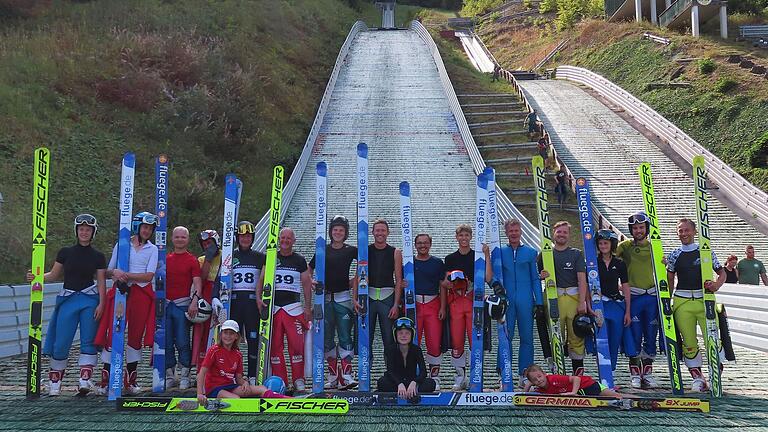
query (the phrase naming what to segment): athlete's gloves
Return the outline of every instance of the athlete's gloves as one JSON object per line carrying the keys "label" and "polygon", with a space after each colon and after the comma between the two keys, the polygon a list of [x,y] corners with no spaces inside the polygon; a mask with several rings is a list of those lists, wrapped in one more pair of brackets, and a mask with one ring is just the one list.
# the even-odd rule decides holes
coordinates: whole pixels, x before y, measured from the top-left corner
{"label": "athlete's gloves", "polygon": [[493,290],[494,294],[501,297],[502,296],[506,297],[506,291],[502,284],[498,281],[494,280],[491,285],[491,286]]}
{"label": "athlete's gloves", "polygon": [[219,298],[213,298],[211,303],[213,310],[213,315],[218,317],[224,307],[222,303]]}
{"label": "athlete's gloves", "polygon": [[211,242],[204,252],[205,252],[205,260],[211,262],[218,253],[218,248],[214,242]]}
{"label": "athlete's gloves", "polygon": [[541,320],[545,318],[545,310],[543,305],[534,305],[534,316],[536,320]]}

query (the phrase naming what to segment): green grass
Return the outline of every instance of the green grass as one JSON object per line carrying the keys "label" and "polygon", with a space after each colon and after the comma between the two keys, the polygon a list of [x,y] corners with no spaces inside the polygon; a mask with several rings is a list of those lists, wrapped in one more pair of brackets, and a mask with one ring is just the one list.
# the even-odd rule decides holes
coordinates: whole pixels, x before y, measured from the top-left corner
{"label": "green grass", "polygon": [[[6,283],[21,282],[30,257],[32,156],[34,147],[45,145],[53,151],[47,258],[50,264],[59,248],[72,242],[72,218],[81,211],[96,215],[101,227],[95,246],[108,253],[115,240],[120,158],[129,149],[137,154],[137,178],[134,211],[154,210],[153,158],[163,152],[171,157],[169,226],[186,225],[193,232],[221,226],[223,177],[228,172],[235,172],[245,181],[240,216],[256,222],[266,209],[273,165],[282,163],[290,172],[301,151],[338,51],[351,25],[360,17],[371,23],[378,13],[374,5],[365,3],[358,12],[339,0],[165,0],[72,2],[59,0],[35,18],[3,22],[0,31],[0,191],[4,199],[0,232],[5,244],[0,253],[0,280]],[[397,18],[404,20],[416,13],[415,8],[400,7]]]}

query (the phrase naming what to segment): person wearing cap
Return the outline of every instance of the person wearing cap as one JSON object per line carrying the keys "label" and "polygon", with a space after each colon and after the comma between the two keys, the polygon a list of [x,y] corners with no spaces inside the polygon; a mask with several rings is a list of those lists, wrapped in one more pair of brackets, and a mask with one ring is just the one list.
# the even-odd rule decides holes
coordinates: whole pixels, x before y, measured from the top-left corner
{"label": "person wearing cap", "polygon": [[[213,303],[213,289],[219,285],[218,279],[221,262],[221,242],[218,232],[212,229],[208,229],[200,232],[198,236],[198,241],[203,253],[198,259],[202,282],[202,292],[192,294],[192,303],[197,302],[198,299],[203,299],[209,303]],[[193,324],[192,329],[192,359],[198,371],[205,356],[209,344],[211,325],[211,320],[216,318],[210,318],[205,321]]]}
{"label": "person wearing cap", "polygon": [[[56,299],[55,307],[50,319],[42,354],[51,357],[49,375],[49,396],[59,396],[69,353],[78,325],[80,329],[80,354],[79,359],[80,375],[78,393],[85,395],[96,387],[90,379],[97,360],[97,350],[93,340],[105,307],[106,261],[104,254],[93,247],[92,242],[98,228],[96,218],[89,214],[81,214],[74,219],[74,231],[77,242],[73,245],[59,250],[52,268],[43,275],[44,282],[63,280],[63,285]],[[27,282],[32,282],[34,278],[31,269],[26,274]],[[33,290],[41,287],[33,285]]]}
{"label": "person wearing cap", "polygon": [[[468,387],[468,381],[465,374],[466,370],[465,334],[471,346],[472,317],[473,305],[473,290],[475,251],[469,246],[472,239],[472,227],[467,224],[459,224],[454,232],[459,249],[445,257],[446,278],[448,282],[447,289],[448,316],[450,327],[451,353],[451,362],[455,369],[455,380],[452,391],[460,391]],[[483,248],[486,255],[486,280],[490,281],[490,262],[487,246]]]}
{"label": "person wearing cap", "polygon": [[261,385],[252,385],[243,375],[243,358],[238,346],[240,329],[238,323],[233,320],[227,320],[222,324],[219,342],[208,350],[201,365],[197,378],[197,399],[204,406],[209,398],[246,398],[251,397],[282,398],[286,397]]}
{"label": "person wearing cap", "polygon": [[377,382],[377,391],[382,392],[396,392],[400,398],[407,399],[413,402],[417,402],[420,393],[429,393],[435,391],[436,381],[426,375],[426,366],[422,350],[419,345],[413,343],[415,333],[413,321],[406,317],[396,319],[393,332],[395,342],[385,347],[384,353],[386,368],[384,375]]}
{"label": "person wearing cap", "polygon": [[124,386],[128,393],[134,395],[142,391],[138,383],[138,363],[141,359],[142,347],[153,347],[155,324],[155,297],[152,283],[158,264],[158,249],[151,241],[158,223],[158,217],[148,212],[141,212],[132,217],[129,262],[128,272],[117,268],[118,245],[115,243],[105,276],[113,279],[114,285],[107,293],[105,319],[101,320],[94,343],[103,347],[102,354],[103,366],[100,385],[96,392],[106,396],[111,366],[111,346],[114,310],[115,289],[127,294],[125,308],[126,334]]}

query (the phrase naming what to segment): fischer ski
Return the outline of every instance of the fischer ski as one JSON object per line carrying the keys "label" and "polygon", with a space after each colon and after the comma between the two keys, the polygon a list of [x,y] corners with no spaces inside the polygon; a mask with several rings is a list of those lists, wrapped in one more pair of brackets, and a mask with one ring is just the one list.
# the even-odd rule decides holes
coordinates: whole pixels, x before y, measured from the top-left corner
{"label": "fischer ski", "polygon": [[[127,287],[125,283],[119,282],[115,284],[114,299],[114,313],[112,319],[111,344],[111,362],[108,393],[108,400],[114,400],[122,395],[123,383],[123,368],[126,321],[126,297]],[[119,230],[117,252],[117,268],[128,273],[131,242],[131,222],[132,218],[135,171],[135,153],[128,152],[124,156],[122,163],[119,222]]]}
{"label": "fischer ski", "polygon": [[368,288],[368,179],[368,145],[360,142],[357,147],[357,170],[358,174],[357,193],[357,228],[358,246],[357,269],[358,281],[357,300],[361,310],[358,316],[358,374],[360,391],[370,391],[370,357],[369,349],[370,331],[368,323],[368,305],[369,301]]}
{"label": "fischer ski", "polygon": [[42,358],[42,336],[43,298],[47,234],[47,222],[50,172],[50,151],[44,147],[35,149],[34,156],[32,226],[32,245],[31,272],[33,276],[30,289],[30,303],[28,341],[27,372],[26,399],[40,398],[40,378]]}
{"label": "fischer ski", "polygon": [[269,365],[269,359],[270,341],[272,333],[272,303],[276,264],[277,258],[278,240],[280,228],[280,218],[284,171],[283,167],[278,165],[274,167],[271,197],[269,227],[266,248],[266,261],[264,269],[264,280],[262,294],[262,302],[266,305],[261,313],[261,318],[259,330],[259,362],[257,374],[257,383],[262,384],[266,378]]}
{"label": "fischer ski", "polygon": [[722,397],[722,389],[720,364],[720,334],[717,315],[715,294],[704,287],[704,283],[708,280],[713,281],[713,253],[711,249],[709,231],[710,227],[709,223],[708,206],[707,173],[703,156],[698,155],[693,158],[693,173],[697,205],[696,209],[698,224],[700,263],[702,281],[703,301],[706,319],[706,332],[705,336],[710,389],[710,394],[714,397]]}
{"label": "fischer ski", "polygon": [[313,353],[312,360],[313,392],[322,392],[324,388],[324,311],[325,297],[324,292],[327,215],[327,203],[326,199],[327,183],[327,166],[325,162],[318,162],[316,168],[316,224],[315,229],[316,233],[315,244],[315,273],[316,283],[314,288],[313,309]]}
{"label": "fischer ski", "polygon": [[470,374],[469,387],[470,392],[483,392],[483,340],[485,309],[485,256],[482,250],[486,235],[488,211],[488,179],[484,171],[477,176],[476,200],[474,276],[472,321]]}
{"label": "fischer ski", "polygon": [[165,391],[165,317],[166,295],[166,263],[168,192],[168,159],[166,155],[161,155],[156,158],[155,169],[155,209],[158,219],[158,224],[155,234],[155,244],[158,249],[158,266],[155,275],[155,292],[156,298],[155,329],[152,359],[153,369],[152,392],[160,393]]}
{"label": "fischer ski", "polygon": [[593,223],[591,198],[589,184],[585,178],[577,178],[576,183],[576,192],[584,246],[584,254],[586,262],[587,278],[592,309],[596,316],[597,328],[594,335],[596,355],[598,363],[598,370],[601,383],[609,388],[614,388],[613,371],[610,354],[607,325],[605,321],[598,267],[598,259],[595,240],[596,228]]}
{"label": "fischer ski", "polygon": [[612,408],[621,410],[670,411],[698,412],[706,413],[710,411],[709,401],[689,398],[620,398],[598,397],[532,394],[519,394],[514,396],[514,406],[519,407],[536,407],[561,409],[566,408]]}
{"label": "fischer ski", "polygon": [[[414,274],[413,239],[412,212],[410,198],[410,187],[409,183],[404,181],[399,184],[401,210],[400,208],[401,220],[401,225],[403,246],[402,250],[403,264],[403,278],[406,283],[404,291],[405,316],[411,319],[414,324],[414,329],[416,332],[416,314]],[[415,337],[413,343],[418,345],[418,338]]]}
{"label": "fischer ski", "polygon": [[[490,237],[489,242],[491,263],[494,279],[504,286],[500,236],[499,231],[499,220],[497,208],[496,194],[495,171],[493,168],[487,167],[485,171],[488,181],[487,187],[488,193],[488,220]],[[505,318],[498,322],[498,343],[497,364],[501,380],[501,390],[505,392],[512,392],[514,385],[513,380],[512,363],[511,340]]]}
{"label": "fischer ski", "polygon": [[536,155],[532,161],[537,202],[537,212],[541,242],[541,251],[543,266],[550,276],[544,280],[549,318],[548,327],[554,365],[556,374],[567,375],[564,357],[564,346],[559,319],[558,296],[555,277],[552,234],[548,211],[548,202],[544,163],[542,156]]}
{"label": "fischer ski", "polygon": [[349,409],[349,404],[346,400],[340,399],[279,398],[255,398],[209,399],[205,405],[201,405],[196,398],[146,397],[138,397],[134,398],[119,398],[117,405],[117,411],[185,412],[215,412],[248,413],[270,414],[274,413],[287,414],[346,414]]}
{"label": "fischer ski", "polygon": [[663,262],[664,257],[656,207],[651,167],[650,163],[644,162],[638,168],[643,194],[644,207],[649,220],[650,229],[648,235],[652,255],[654,276],[656,285],[661,329],[663,335],[664,343],[673,394],[683,396],[684,392],[679,360],[677,356],[677,330],[675,326],[671,299],[672,295],[669,289],[666,267]]}

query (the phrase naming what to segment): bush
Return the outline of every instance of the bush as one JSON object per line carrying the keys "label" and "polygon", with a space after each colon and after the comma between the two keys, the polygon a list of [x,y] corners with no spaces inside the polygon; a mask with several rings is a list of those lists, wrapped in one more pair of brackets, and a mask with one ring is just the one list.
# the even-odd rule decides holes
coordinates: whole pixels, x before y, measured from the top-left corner
{"label": "bush", "polygon": [[726,93],[738,86],[738,82],[730,78],[722,77],[716,83],[714,87],[716,92],[722,93]]}
{"label": "bush", "polygon": [[700,73],[707,75],[711,74],[716,68],[716,64],[711,58],[705,58],[698,61],[698,65]]}
{"label": "bush", "polygon": [[768,132],[765,132],[764,134],[756,139],[749,150],[749,162],[752,168],[761,168],[765,169],[768,165]]}

